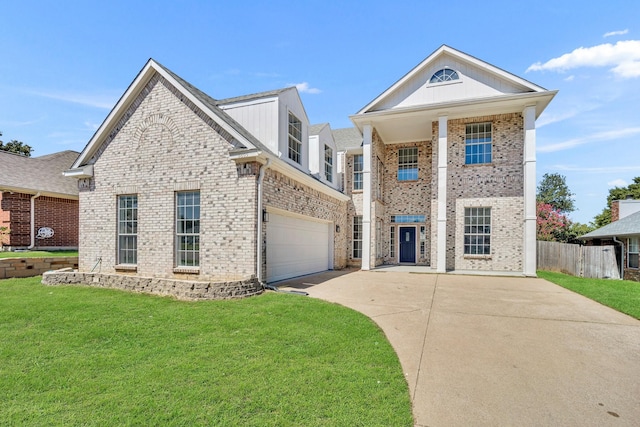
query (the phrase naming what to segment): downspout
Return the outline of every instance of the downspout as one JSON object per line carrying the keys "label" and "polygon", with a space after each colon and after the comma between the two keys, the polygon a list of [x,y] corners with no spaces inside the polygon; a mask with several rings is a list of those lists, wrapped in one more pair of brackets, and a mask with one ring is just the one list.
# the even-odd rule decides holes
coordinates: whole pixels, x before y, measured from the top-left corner
{"label": "downspout", "polygon": [[31,229],[30,245],[27,250],[32,250],[35,245],[35,199],[41,196],[39,191],[35,195],[31,196],[30,201],[30,231]]}
{"label": "downspout", "polygon": [[613,241],[616,243],[620,244],[621,248],[620,267],[619,265],[620,273],[620,279],[624,281],[624,269],[625,249],[624,242],[620,241],[614,236],[613,237]]}
{"label": "downspout", "polygon": [[257,240],[256,245],[257,249],[256,260],[256,269],[258,281],[264,286],[263,280],[262,267],[263,262],[262,258],[263,240],[262,234],[263,212],[263,203],[262,199],[264,174],[270,163],[270,159],[267,157],[266,164],[261,165],[258,177],[257,198]]}

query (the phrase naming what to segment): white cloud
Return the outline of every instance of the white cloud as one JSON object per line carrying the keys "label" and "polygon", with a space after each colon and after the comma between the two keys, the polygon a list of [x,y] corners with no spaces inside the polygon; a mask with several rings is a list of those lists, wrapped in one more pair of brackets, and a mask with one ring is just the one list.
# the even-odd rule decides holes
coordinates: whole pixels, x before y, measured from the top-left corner
{"label": "white cloud", "polygon": [[614,45],[608,43],[586,48],[582,47],[578,48],[571,52],[550,60],[544,63],[538,62],[531,65],[525,72],[550,70],[560,72],[581,67],[613,67],[609,69],[618,77],[627,78],[640,77],[640,40],[629,40],[625,41],[619,41]]}
{"label": "white cloud", "polygon": [[304,82],[300,83],[291,83],[287,85],[290,86],[295,86],[301,94],[302,93],[317,94],[321,93],[321,90],[317,88],[310,87],[308,83],[309,82]]}
{"label": "white cloud", "polygon": [[541,146],[536,150],[539,152],[553,152],[565,150],[597,141],[608,141],[640,134],[640,127],[635,127],[633,128],[619,129],[608,131],[598,133],[579,138],[570,139],[570,140],[558,143]]}
{"label": "white cloud", "polygon": [[568,76],[568,77],[563,80],[565,81],[570,82],[574,80],[575,79],[575,75],[572,75]]}
{"label": "white cloud", "polygon": [[117,101],[118,97],[117,95],[94,95],[66,92],[27,91],[30,93],[37,96],[49,98],[67,102],[74,103],[97,108],[106,109],[112,109]]}
{"label": "white cloud", "polygon": [[600,167],[589,167],[570,165],[557,164],[549,167],[552,170],[572,172],[604,173],[612,173],[635,172],[640,171],[640,165],[634,166],[622,166]]}
{"label": "white cloud", "polygon": [[622,179],[618,179],[611,181],[607,182],[607,185],[611,187],[625,187],[628,185],[626,181]]}
{"label": "white cloud", "polygon": [[628,29],[626,29],[624,30],[614,31],[605,33],[603,36],[605,38],[618,35],[624,35],[628,33]]}

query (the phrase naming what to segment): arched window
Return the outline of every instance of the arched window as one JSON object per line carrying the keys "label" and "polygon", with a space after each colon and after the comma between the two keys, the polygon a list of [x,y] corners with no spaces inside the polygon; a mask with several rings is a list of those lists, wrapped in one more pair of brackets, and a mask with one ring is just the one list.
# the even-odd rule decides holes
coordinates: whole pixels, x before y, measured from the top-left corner
{"label": "arched window", "polygon": [[453,70],[448,68],[444,68],[434,73],[429,82],[430,83],[438,83],[456,80],[460,79],[457,72]]}

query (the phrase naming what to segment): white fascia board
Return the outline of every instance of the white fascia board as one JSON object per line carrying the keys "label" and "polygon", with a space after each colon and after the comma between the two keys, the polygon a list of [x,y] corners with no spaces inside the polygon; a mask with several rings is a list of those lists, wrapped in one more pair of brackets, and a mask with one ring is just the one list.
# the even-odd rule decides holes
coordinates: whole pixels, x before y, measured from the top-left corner
{"label": "white fascia board", "polygon": [[533,92],[507,95],[496,97],[473,99],[468,99],[450,102],[408,107],[377,111],[353,115],[349,117],[356,126],[361,130],[363,125],[374,120],[390,120],[400,116],[408,117],[430,115],[436,118],[444,113],[451,119],[480,115],[497,114],[510,111],[520,111],[527,105],[536,104],[536,119],[541,114],[558,91],[547,91],[545,92]]}
{"label": "white fascia board", "polygon": [[93,165],[85,165],[80,167],[67,170],[62,173],[65,177],[82,178],[89,178],[93,177],[94,173],[94,169]]}
{"label": "white fascia board", "polygon": [[344,201],[349,201],[350,197],[305,173],[281,159],[269,153],[258,150],[248,150],[244,153],[240,150],[231,153],[231,160],[240,161],[256,161],[262,164],[266,163],[266,158],[271,160],[269,168],[277,171],[288,177],[308,186],[313,189],[332,197]]}

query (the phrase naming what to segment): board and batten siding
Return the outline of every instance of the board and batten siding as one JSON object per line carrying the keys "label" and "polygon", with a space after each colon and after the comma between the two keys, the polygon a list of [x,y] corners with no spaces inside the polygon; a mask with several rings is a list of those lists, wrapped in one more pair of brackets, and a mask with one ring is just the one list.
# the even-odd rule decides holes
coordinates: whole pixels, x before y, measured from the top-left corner
{"label": "board and batten siding", "polygon": [[278,101],[276,97],[257,101],[225,105],[221,107],[226,113],[239,123],[274,153],[277,154],[279,145],[278,130]]}

